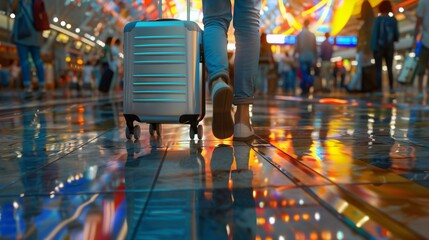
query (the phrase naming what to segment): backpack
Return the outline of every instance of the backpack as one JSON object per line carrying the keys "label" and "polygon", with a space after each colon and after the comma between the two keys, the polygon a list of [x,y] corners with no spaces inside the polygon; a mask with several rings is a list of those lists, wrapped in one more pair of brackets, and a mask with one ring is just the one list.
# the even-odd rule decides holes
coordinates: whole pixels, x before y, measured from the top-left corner
{"label": "backpack", "polygon": [[32,9],[34,20],[34,26],[37,31],[41,31],[48,30],[50,29],[49,22],[49,18],[45,8],[45,5],[43,0],[33,0]]}
{"label": "backpack", "polygon": [[389,19],[382,18],[380,21],[380,31],[378,40],[378,44],[380,47],[389,46],[394,43],[395,39],[394,34],[394,22]]}

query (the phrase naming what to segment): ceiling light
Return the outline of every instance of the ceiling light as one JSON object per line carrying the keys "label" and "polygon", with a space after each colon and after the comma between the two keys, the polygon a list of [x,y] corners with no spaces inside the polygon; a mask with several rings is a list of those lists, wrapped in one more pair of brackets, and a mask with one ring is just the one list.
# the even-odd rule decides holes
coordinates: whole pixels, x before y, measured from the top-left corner
{"label": "ceiling light", "polygon": [[403,13],[404,12],[404,8],[402,7],[400,7],[399,10],[400,13]]}
{"label": "ceiling light", "polygon": [[75,31],[76,33],[80,33],[80,28],[76,28]]}
{"label": "ceiling light", "polygon": [[56,24],[59,20],[57,17],[54,17],[53,20]]}
{"label": "ceiling light", "polygon": [[10,18],[14,19],[16,16],[14,13],[11,13],[10,16]]}
{"label": "ceiling light", "polygon": [[60,25],[64,27],[66,24],[66,22],[65,21],[61,21]]}
{"label": "ceiling light", "polygon": [[66,27],[68,29],[72,28],[71,27],[71,24],[67,24]]}

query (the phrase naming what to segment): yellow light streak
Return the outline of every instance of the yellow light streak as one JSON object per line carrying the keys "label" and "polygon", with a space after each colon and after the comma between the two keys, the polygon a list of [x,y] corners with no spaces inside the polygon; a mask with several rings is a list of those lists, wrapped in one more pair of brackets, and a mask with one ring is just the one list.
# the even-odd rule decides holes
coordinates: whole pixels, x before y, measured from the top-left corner
{"label": "yellow light streak", "polygon": [[323,0],[321,1],[317,4],[315,5],[311,8],[303,12],[302,13],[301,15],[305,17],[306,16],[313,13],[326,5],[328,4],[326,3],[333,1],[331,0]]}

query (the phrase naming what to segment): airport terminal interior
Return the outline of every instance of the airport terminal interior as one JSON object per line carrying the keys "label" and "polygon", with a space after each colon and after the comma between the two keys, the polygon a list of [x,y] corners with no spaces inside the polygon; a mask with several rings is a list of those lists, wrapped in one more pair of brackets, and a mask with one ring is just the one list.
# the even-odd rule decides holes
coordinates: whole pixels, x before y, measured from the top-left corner
{"label": "airport terminal interior", "polygon": [[[85,88],[81,75],[85,68],[85,62],[96,62],[107,36],[122,40],[124,26],[131,21],[146,21],[158,18],[159,1],[124,0],[45,0],[46,9],[51,19],[50,30],[43,32],[45,41],[41,48],[44,64],[47,93],[41,97],[26,98],[20,81],[9,76],[9,67],[18,61],[15,45],[9,39],[14,16],[8,1],[0,1],[0,203],[0,239],[255,239],[259,240],[308,239],[429,239],[429,138],[424,132],[429,129],[429,99],[418,92],[417,83],[402,85],[395,81],[395,92],[389,91],[387,76],[384,70],[382,91],[350,92],[333,82],[330,91],[313,91],[308,95],[300,96],[298,84],[292,93],[283,91],[279,78],[266,84],[266,92],[257,93],[250,112],[256,137],[247,141],[235,141],[231,138],[219,139],[212,134],[213,107],[211,97],[207,90],[198,135],[187,123],[152,123],[133,121],[141,132],[130,136],[124,116],[124,99],[123,82],[128,80],[119,78],[108,93],[99,93],[96,80]],[[345,70],[344,81],[349,82],[356,69],[356,33],[359,26],[359,11],[362,0],[333,1],[291,0],[275,1],[263,0],[261,11],[261,23],[276,57],[294,48],[287,40],[298,33],[303,19],[309,17],[313,19],[311,28],[322,41],[324,32],[328,31],[342,39],[335,48],[333,61],[342,61]],[[405,59],[410,53],[418,0],[393,0],[394,13],[399,23],[400,39],[396,44],[394,68],[396,78]],[[201,0],[192,2],[189,13],[184,0],[164,0],[162,7],[163,18],[190,19],[202,25]],[[375,11],[381,0],[369,0]],[[232,30],[228,50],[234,51]]]}

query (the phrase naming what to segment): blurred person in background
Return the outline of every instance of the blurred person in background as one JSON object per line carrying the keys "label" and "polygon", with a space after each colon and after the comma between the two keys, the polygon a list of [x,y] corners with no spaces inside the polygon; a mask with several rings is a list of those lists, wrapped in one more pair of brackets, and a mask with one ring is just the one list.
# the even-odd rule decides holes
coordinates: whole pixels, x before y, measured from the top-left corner
{"label": "blurred person in background", "polygon": [[366,0],[361,4],[361,11],[359,19],[363,22],[359,29],[356,49],[357,53],[356,58],[357,61],[356,72],[349,84],[345,87],[347,91],[362,91],[362,67],[371,64],[371,60],[372,56],[371,51],[371,35],[375,18],[373,10],[371,4]]}
{"label": "blurred person in background", "polygon": [[[37,97],[41,97],[46,92],[45,87],[45,76],[42,57],[41,59],[41,46],[43,41],[42,32],[38,31],[34,28],[34,20],[32,10],[32,0],[10,0],[13,10],[16,15],[12,30],[12,41],[16,44],[24,87],[24,98],[31,98],[33,95],[32,81],[31,66],[29,59],[30,54],[36,69],[38,81],[38,92]],[[24,20],[28,24],[22,24]],[[24,26],[28,26],[24,32]]]}
{"label": "blurred person in background", "polygon": [[309,29],[310,21],[306,18],[302,31],[297,35],[296,42],[293,56],[298,57],[300,72],[301,70],[301,77],[302,77],[300,86],[302,91],[301,94],[303,96],[308,96],[310,89],[313,85],[314,81],[314,77],[312,74],[312,70],[315,65],[317,57],[317,49],[316,38],[314,34]]}
{"label": "blurred person in background", "polygon": [[[335,65],[333,71],[334,83],[334,87],[340,90],[345,87],[346,70],[344,65],[344,61],[342,60],[335,62]],[[338,74],[340,77],[340,82],[338,86],[338,83]]]}
{"label": "blurred person in background", "polygon": [[278,71],[281,76],[282,82],[282,89],[284,93],[288,93],[295,94],[295,81],[293,71],[293,60],[290,55],[288,51],[285,51],[284,55],[279,59],[278,67]]}
{"label": "blurred person in background", "polygon": [[100,83],[98,86],[98,90],[102,93],[108,93],[111,89],[112,81],[114,74],[115,69],[116,71],[116,64],[113,57],[111,45],[112,45],[113,38],[110,36],[106,38],[105,45],[102,50],[101,60],[102,68],[102,74],[101,78]]}
{"label": "blurred person in background", "polygon": [[329,41],[330,36],[329,32],[325,32],[325,40],[321,43],[320,50],[321,67],[320,68],[320,78],[322,82],[321,87],[322,85],[322,91],[330,92],[331,84],[332,73],[331,60],[334,51],[333,46]]}
{"label": "blurred person in background", "polygon": [[396,19],[393,14],[392,5],[390,1],[384,0],[379,4],[378,8],[380,15],[376,17],[373,25],[371,41],[371,47],[374,56],[376,68],[376,78],[377,82],[378,90],[382,91],[382,60],[384,59],[386,64],[388,75],[389,83],[389,87],[390,93],[394,93],[393,61],[395,49],[394,42],[397,42],[399,39],[399,33],[398,24]]}
{"label": "blurred person in background", "polygon": [[94,68],[91,62],[92,61],[87,60],[85,63],[83,73],[83,89],[90,90],[92,90],[94,85]]}
{"label": "blurred person in background", "polygon": [[10,87],[13,89],[20,89],[22,88],[21,69],[20,69],[18,60],[11,60],[9,67],[10,79]]}
{"label": "blurred person in background", "polygon": [[114,75],[113,77],[110,91],[111,91],[117,88],[117,86],[119,86],[122,79],[121,75],[122,65],[122,58],[119,56],[121,55],[122,43],[120,39],[118,38],[117,38],[111,48],[114,65],[112,70],[114,71]]}
{"label": "blurred person in background", "polygon": [[420,0],[417,8],[416,13],[417,19],[415,25],[415,32],[413,44],[413,49],[416,49],[416,44],[418,36],[422,33],[421,38],[421,43],[420,50],[418,55],[419,59],[418,66],[418,90],[419,92],[418,97],[422,97],[427,95],[427,90],[423,90],[423,79],[428,67],[429,57],[429,0]]}
{"label": "blurred person in background", "polygon": [[100,59],[97,59],[93,60],[93,75],[95,79],[95,86],[93,87],[97,88],[99,85],[101,81],[102,73],[102,68]]}

